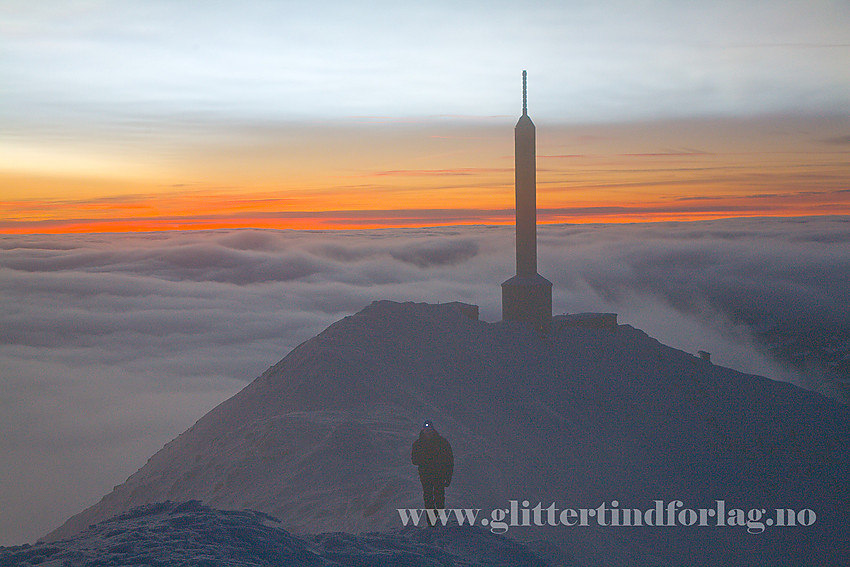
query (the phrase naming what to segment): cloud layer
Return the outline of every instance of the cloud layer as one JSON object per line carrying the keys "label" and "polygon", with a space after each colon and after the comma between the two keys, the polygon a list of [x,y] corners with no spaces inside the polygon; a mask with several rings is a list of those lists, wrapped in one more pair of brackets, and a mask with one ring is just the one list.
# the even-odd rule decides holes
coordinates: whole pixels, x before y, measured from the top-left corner
{"label": "cloud layer", "polygon": [[[213,407],[327,325],[377,299],[440,302],[458,300],[479,304],[484,320],[500,319],[500,283],[514,271],[512,227],[477,227],[333,232],[236,230],[211,232],[0,237],[0,382],[3,386],[0,497],[0,545],[32,540],[92,502],[139,467],[147,457]],[[837,330],[849,328],[850,218],[809,218],[616,225],[551,225],[540,228],[540,271],[555,283],[554,312],[610,311],[666,343],[690,351],[711,350],[714,362],[784,380],[806,380],[766,355],[737,317],[743,313],[808,328]]]}

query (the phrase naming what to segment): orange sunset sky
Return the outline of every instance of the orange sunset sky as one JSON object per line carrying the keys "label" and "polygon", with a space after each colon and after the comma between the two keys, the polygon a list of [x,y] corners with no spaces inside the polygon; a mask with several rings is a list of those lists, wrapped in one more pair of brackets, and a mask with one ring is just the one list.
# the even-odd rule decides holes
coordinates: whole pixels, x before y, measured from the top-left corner
{"label": "orange sunset sky", "polygon": [[594,9],[577,3],[532,2],[521,11],[509,4],[469,2],[452,11],[448,4],[376,3],[358,11],[335,1],[321,7],[285,9],[272,2],[224,3],[206,7],[178,2],[85,2],[5,3],[0,14],[4,58],[0,68],[6,78],[0,145],[0,233],[106,232],[251,227],[310,229],[508,223],[513,221],[513,126],[521,110],[520,70],[529,68],[529,111],[538,131],[538,205],[540,222],[625,222],[751,216],[850,214],[849,8],[835,2],[770,2],[734,2],[718,7],[671,6],[659,0],[635,8],[615,1]]}

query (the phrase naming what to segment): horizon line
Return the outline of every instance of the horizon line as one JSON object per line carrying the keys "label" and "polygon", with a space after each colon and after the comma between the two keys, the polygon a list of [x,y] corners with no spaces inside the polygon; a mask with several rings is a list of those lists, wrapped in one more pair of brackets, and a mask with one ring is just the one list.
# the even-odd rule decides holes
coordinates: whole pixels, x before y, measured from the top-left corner
{"label": "horizon line", "polygon": [[[92,234],[149,234],[169,232],[210,232],[226,230],[276,230],[280,231],[329,232],[418,229],[445,228],[490,228],[513,227],[512,220],[484,222],[478,220],[466,222],[379,223],[369,224],[367,219],[352,219],[346,224],[315,224],[292,226],[280,226],[287,223],[215,223],[193,222],[187,218],[185,226],[161,226],[151,227],[148,223],[125,221],[100,221],[95,224],[102,226],[102,230],[92,230],[89,222],[84,226],[71,226],[57,227],[44,231],[17,229],[0,226],[0,236],[28,236],[73,234],[77,235]],[[683,214],[678,216],[658,215],[651,218],[634,218],[629,215],[619,215],[565,219],[561,219],[538,222],[538,226],[618,225],[635,224],[694,223],[724,220],[793,219],[833,219],[850,218],[850,212],[833,213],[764,214],[742,212],[738,214]],[[69,225],[74,221],[56,221],[56,224]],[[53,223],[53,221],[34,221],[40,223]]]}

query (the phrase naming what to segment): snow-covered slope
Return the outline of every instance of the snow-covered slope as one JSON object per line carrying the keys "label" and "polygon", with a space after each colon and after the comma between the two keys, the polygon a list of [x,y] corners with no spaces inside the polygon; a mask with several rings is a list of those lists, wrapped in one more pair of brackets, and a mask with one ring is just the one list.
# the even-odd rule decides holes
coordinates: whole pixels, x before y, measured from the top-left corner
{"label": "snow-covered slope", "polygon": [[454,482],[447,492],[449,507],[506,508],[510,499],[575,508],[593,508],[616,499],[622,507],[649,508],[655,499],[682,500],[687,508],[711,507],[717,499],[740,509],[814,509],[818,519],[814,526],[770,529],[754,535],[739,527],[641,528],[589,526],[512,528],[510,535],[556,542],[581,564],[678,564],[698,552],[707,564],[797,564],[802,557],[850,557],[847,549],[850,493],[850,414],[847,407],[791,385],[733,371],[670,348],[627,325],[611,329],[564,327],[545,339],[521,323],[485,323],[469,316],[472,307],[456,304],[431,305],[382,301],[338,322],[301,346],[152,457],[146,465],[94,506],[72,518],[48,538],[67,537],[94,523],[144,503],[195,498],[219,508],[260,510],[280,518],[285,528],[297,533],[384,531],[401,525],[395,508],[420,506],[420,488],[408,452],[424,418],[432,419],[454,446],[457,464]]}
{"label": "snow-covered slope", "polygon": [[432,567],[440,565],[462,565],[470,567],[493,567],[523,565],[530,567],[546,567],[547,563],[524,546],[478,527],[451,525],[434,529],[407,527],[388,532],[358,535],[332,533],[301,537],[293,536],[280,526],[280,520],[258,512],[214,510],[195,501],[182,503],[166,502],[141,506],[88,528],[70,539],[52,543],[0,548],[0,565],[11,567],[38,565],[42,567],[72,565],[76,567],[148,565],[223,567],[261,567],[282,566],[293,567],[338,566],[383,567],[389,565],[401,567]]}

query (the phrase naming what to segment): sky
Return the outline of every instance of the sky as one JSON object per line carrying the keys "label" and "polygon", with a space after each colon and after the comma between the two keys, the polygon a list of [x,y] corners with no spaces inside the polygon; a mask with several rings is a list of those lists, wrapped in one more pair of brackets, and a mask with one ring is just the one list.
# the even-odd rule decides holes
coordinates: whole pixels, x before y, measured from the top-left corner
{"label": "sky", "polygon": [[606,222],[701,219],[738,216],[847,214],[850,138],[850,5],[841,0],[613,1],[310,2],[2,0],[0,8],[0,233],[64,233],[219,228],[346,228],[511,223],[512,200],[512,127],[521,109],[520,70],[529,69],[529,112],[537,124],[540,222]]}

